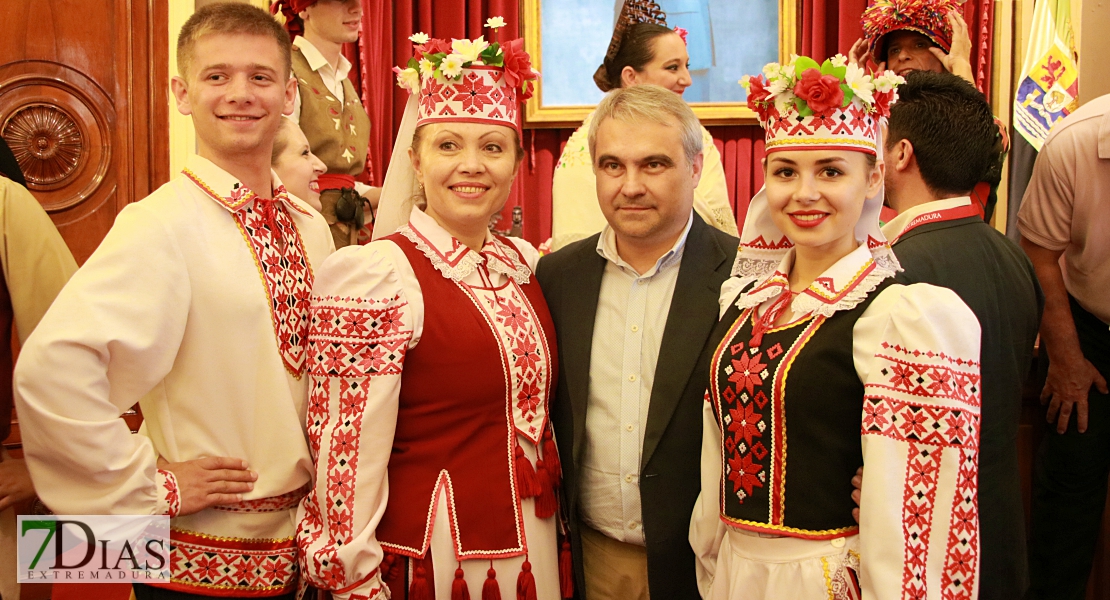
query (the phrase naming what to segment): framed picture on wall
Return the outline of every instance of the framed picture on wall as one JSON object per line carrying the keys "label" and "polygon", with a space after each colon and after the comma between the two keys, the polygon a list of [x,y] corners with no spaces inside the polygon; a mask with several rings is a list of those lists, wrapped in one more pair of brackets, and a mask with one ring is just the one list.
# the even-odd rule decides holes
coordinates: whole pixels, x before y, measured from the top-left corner
{"label": "framed picture on wall", "polygon": [[[692,85],[684,92],[684,97],[705,125],[756,123],[756,116],[746,105],[746,92],[738,82],[743,75],[759,73],[766,63],[774,61],[784,62],[797,51],[796,0],[656,0],[667,15],[668,26],[686,28]],[[525,46],[533,60],[533,66],[542,73],[534,97],[526,102],[525,127],[576,127],[589,114],[604,95],[593,82],[593,74],[604,58],[623,0],[522,0]]]}

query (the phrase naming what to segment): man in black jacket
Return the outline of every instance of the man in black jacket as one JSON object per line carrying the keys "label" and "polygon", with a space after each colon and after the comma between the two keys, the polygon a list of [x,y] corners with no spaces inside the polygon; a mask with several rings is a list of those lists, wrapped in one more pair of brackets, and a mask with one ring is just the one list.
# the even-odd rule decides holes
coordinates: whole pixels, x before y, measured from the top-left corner
{"label": "man in black jacket", "polygon": [[702,140],[699,122],[679,96],[658,86],[644,85],[615,90],[598,106],[588,135],[600,205],[608,224],[602,232],[541,259],[537,273],[556,326],[561,368],[552,417],[563,466],[578,596],[589,599],[698,599],[694,555],[688,541],[690,517],[700,489],[701,415],[709,368],[695,365],[718,317],[718,290],[730,272],[739,240],[709,227],[691,209],[702,166]]}
{"label": "man in black jacket", "polygon": [[903,283],[925,282],[954,290],[973,311],[981,324],[982,420],[979,485],[981,570],[980,599],[1021,599],[1028,585],[1025,533],[1020,486],[1017,441],[1022,389],[1030,364],[1044,299],[1031,263],[1020,248],[981,219],[968,196],[1000,154],[1001,140],[987,101],[972,85],[950,73],[912,72],[898,91],[899,101],[892,106],[885,143],[886,200],[900,214],[883,228],[904,270],[898,280]]}

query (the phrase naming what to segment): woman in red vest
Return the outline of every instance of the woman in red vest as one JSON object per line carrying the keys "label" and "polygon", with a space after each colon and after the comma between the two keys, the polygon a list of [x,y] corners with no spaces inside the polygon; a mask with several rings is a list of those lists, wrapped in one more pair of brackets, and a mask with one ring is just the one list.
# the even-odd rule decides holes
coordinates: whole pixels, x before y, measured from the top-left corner
{"label": "woman in red vest", "polygon": [[[552,320],[532,271],[539,254],[525,241],[491,235],[487,224],[505,203],[522,158],[518,101],[528,96],[535,73],[519,39],[501,45],[480,39],[443,41],[417,33],[415,55],[406,69],[397,69],[399,84],[412,92],[384,188],[374,243],[342,250],[318,268],[309,335],[311,367],[308,435],[318,474],[315,488],[302,504],[299,539],[303,571],[310,584],[330,590],[334,598],[471,598],[556,599],[571,591],[560,586],[560,553],[556,493],[561,472],[548,418],[548,403],[557,373]],[[487,26],[498,28],[504,23],[495,17]]]}

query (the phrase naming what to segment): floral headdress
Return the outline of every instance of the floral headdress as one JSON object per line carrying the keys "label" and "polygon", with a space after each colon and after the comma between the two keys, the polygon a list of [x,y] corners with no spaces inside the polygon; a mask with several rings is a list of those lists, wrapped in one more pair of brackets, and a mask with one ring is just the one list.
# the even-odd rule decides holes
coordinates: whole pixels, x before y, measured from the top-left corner
{"label": "floral headdress", "polygon": [[[510,126],[520,131],[518,102],[532,97],[534,83],[539,74],[532,69],[530,57],[524,49],[523,40],[518,38],[504,44],[487,42],[483,36],[473,40],[459,39],[447,40],[430,38],[427,34],[417,33],[409,38],[415,45],[413,57],[409,59],[406,68],[394,67],[399,86],[419,96],[419,125],[439,121],[481,121]],[[506,24],[500,16],[487,19],[487,26],[495,31]]]}
{"label": "floral headdress", "polygon": [[[889,107],[897,98],[896,87],[905,81],[890,71],[872,77],[839,54],[819,64],[811,58],[794,56],[788,65],[772,63],[765,66],[761,75],[746,77],[740,82],[748,89],[748,106],[758,113],[766,134],[765,151],[843,149],[881,156],[880,124],[889,114]],[[772,220],[765,189],[761,189],[750,203],[741,232],[740,242],[729,285],[741,286],[770,276],[794,245]],[[863,211],[854,231],[857,240],[868,245],[876,266],[873,284],[900,269],[898,262],[879,226],[879,216],[885,194],[881,191],[876,196],[865,199]]]}
{"label": "floral headdress", "polygon": [[769,63],[760,75],[744,77],[740,82],[748,91],[748,106],[757,113],[766,132],[766,152],[791,148],[814,149],[820,147],[850,149],[877,155],[879,119],[889,116],[889,106],[898,97],[894,88],[905,80],[889,70],[874,77],[839,54],[820,64],[808,57],[794,56],[789,64]]}
{"label": "floral headdress", "polygon": [[883,61],[885,57],[880,56],[883,50],[881,39],[888,33],[899,30],[910,30],[924,35],[946,52],[950,52],[952,40],[952,32],[946,16],[951,11],[959,9],[954,0],[875,0],[874,4],[865,10],[861,19],[865,39],[868,43],[869,53],[876,64]]}
{"label": "floral headdress", "polygon": [[[474,40],[452,40],[434,39],[423,33],[417,33],[409,38],[416,47],[405,68],[394,68],[399,86],[409,91],[410,95],[397,136],[382,190],[373,234],[374,240],[391,234],[408,221],[418,189],[415,173],[408,156],[417,127],[435,122],[460,122],[481,123],[511,127],[520,135],[519,102],[532,96],[534,82],[540,75],[531,68],[531,61],[520,38],[504,43],[485,41],[484,36]],[[487,19],[486,26],[496,32],[506,24],[500,16]]]}

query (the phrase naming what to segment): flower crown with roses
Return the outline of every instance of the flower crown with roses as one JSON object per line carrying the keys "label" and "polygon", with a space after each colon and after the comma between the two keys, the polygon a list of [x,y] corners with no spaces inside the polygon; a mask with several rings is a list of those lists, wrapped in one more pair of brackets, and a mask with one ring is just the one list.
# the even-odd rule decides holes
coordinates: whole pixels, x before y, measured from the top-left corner
{"label": "flower crown with roses", "polygon": [[[517,38],[502,45],[498,41],[488,42],[482,36],[474,40],[453,39],[449,42],[443,39],[431,38],[426,33],[416,33],[408,38],[414,43],[414,56],[410,58],[405,68],[394,67],[399,87],[419,94],[423,80],[434,79],[441,83],[456,82],[462,79],[464,70],[476,65],[502,68],[507,85],[516,90],[519,99],[526,100],[532,97],[535,81],[539,75],[531,66],[530,56],[525,52],[523,38]],[[506,26],[503,17],[492,17],[487,20],[485,27],[492,29],[496,37],[497,30]]]}
{"label": "flower crown with roses", "polygon": [[748,92],[747,104],[758,116],[767,133],[766,149],[800,146],[848,147],[875,154],[879,119],[889,116],[889,107],[897,98],[896,87],[905,80],[890,70],[873,76],[840,54],[819,63],[806,56],[793,56],[789,64],[768,63],[760,75],[746,76],[740,82]]}

